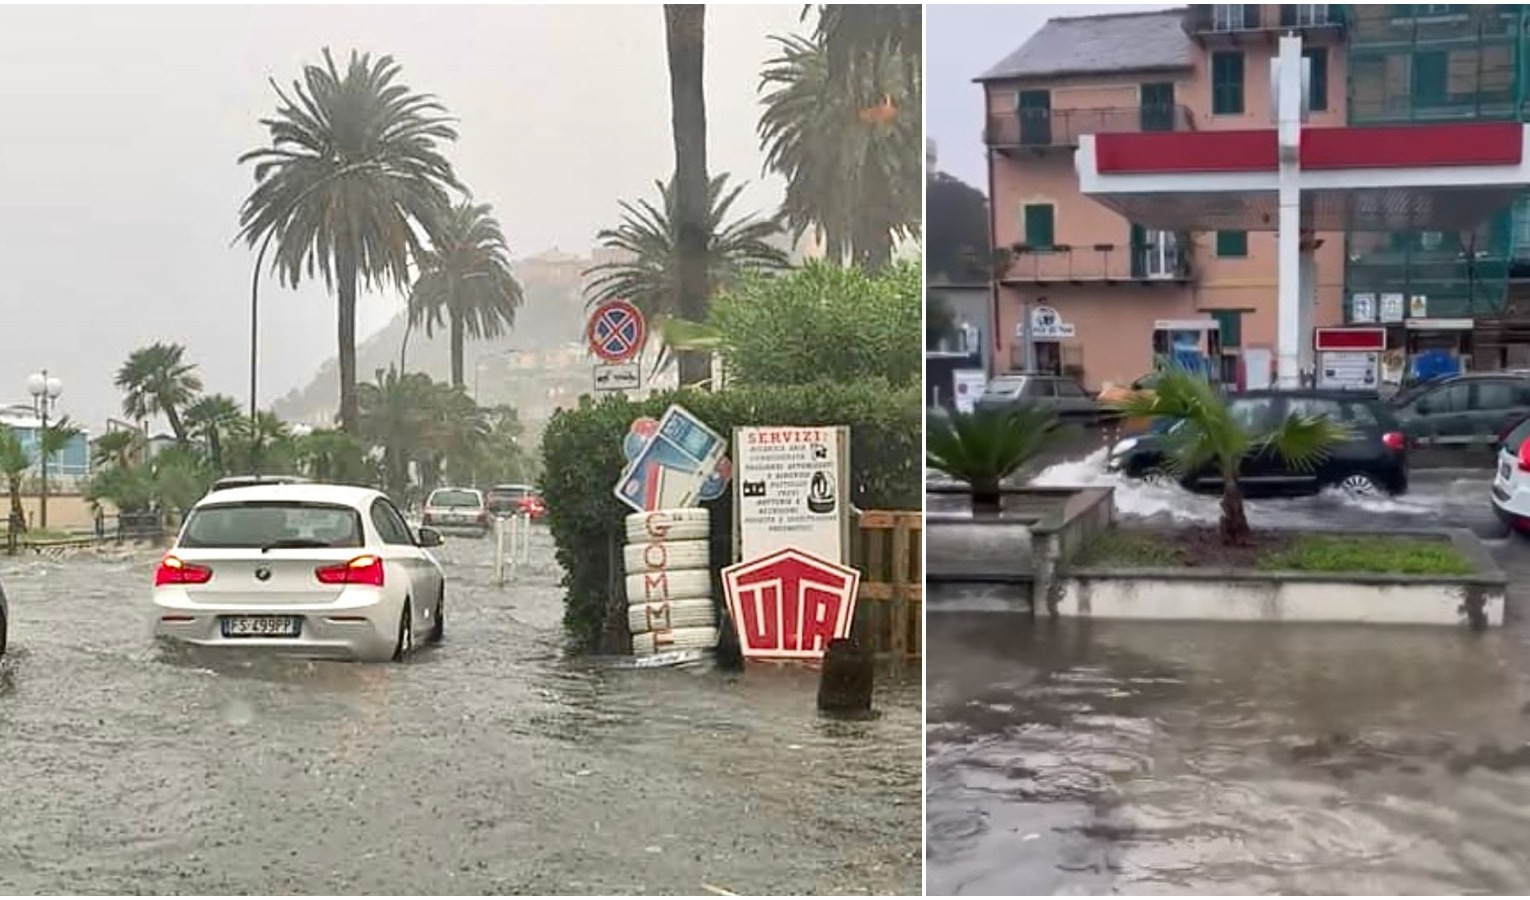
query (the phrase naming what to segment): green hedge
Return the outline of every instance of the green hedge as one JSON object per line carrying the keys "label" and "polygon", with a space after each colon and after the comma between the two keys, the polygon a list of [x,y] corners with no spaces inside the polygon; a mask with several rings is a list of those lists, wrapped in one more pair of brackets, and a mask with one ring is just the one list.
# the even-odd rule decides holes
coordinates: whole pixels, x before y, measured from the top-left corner
{"label": "green hedge", "polygon": [[[548,522],[565,575],[565,626],[572,638],[584,648],[598,647],[605,625],[605,617],[612,586],[612,549],[617,547],[614,561],[619,571],[624,518],[631,511],[612,494],[626,462],[621,445],[633,420],[643,416],[658,418],[671,403],[678,402],[730,439],[733,427],[776,425],[846,425],[851,427],[852,502],[861,509],[920,509],[921,499],[922,405],[918,386],[895,388],[876,380],[843,385],[831,383],[730,389],[714,394],[699,392],[671,393],[636,403],[620,397],[582,398],[580,408],[557,412],[543,435],[544,476],[540,484],[548,507]],[[711,503],[714,560],[731,540],[731,493]]]}

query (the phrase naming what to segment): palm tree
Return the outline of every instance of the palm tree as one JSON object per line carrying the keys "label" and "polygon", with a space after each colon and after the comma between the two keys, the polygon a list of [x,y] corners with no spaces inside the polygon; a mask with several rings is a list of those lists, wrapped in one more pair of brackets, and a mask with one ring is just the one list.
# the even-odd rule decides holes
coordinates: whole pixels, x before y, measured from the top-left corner
{"label": "palm tree", "polygon": [[1054,412],[1039,406],[1023,406],[1012,409],[932,415],[928,419],[926,433],[927,467],[969,483],[974,511],[993,512],[1001,508],[1003,480],[1066,438],[1070,432],[1060,426]]}
{"label": "palm tree", "polygon": [[364,383],[358,387],[360,437],[383,450],[384,489],[397,501],[405,500],[409,484],[409,461],[427,444],[434,422],[433,404],[434,382],[424,373],[401,373],[391,366],[386,370],[376,370],[376,383]]}
{"label": "palm tree", "polygon": [[[463,483],[471,479],[477,459],[487,445],[493,433],[494,425],[486,411],[478,406],[459,386],[438,385],[435,392],[434,419],[430,447],[434,455],[445,461],[447,474],[452,483]],[[432,465],[430,471],[439,471],[439,467]]]}
{"label": "palm tree", "polygon": [[[603,247],[620,251],[625,260],[596,265],[583,273],[590,278],[585,290],[592,306],[610,299],[626,299],[655,321],[675,315],[696,323],[705,320],[705,308],[699,318],[685,313],[680,301],[675,201],[673,185],[655,182],[661,196],[658,207],[649,201],[621,202],[622,222],[617,228],[600,231],[597,236]],[[745,273],[756,270],[776,270],[789,266],[788,256],[767,240],[780,232],[775,220],[746,215],[729,222],[728,218],[745,185],[727,187],[728,174],[718,174],[708,185],[707,248],[708,306],[713,297],[734,287]],[[681,384],[691,384],[706,378],[705,374],[687,381],[683,375]]]}
{"label": "palm tree", "polygon": [[[675,153],[674,202],[671,211],[674,235],[677,304],[680,315],[695,322],[704,319],[710,300],[708,270],[709,229],[707,219],[709,196],[704,88],[704,43],[705,5],[666,4],[664,10],[672,112],[672,129]],[[708,359],[699,353],[680,353],[679,379],[682,386],[707,379]]]}
{"label": "palm tree", "polygon": [[322,482],[363,485],[373,484],[375,472],[366,457],[366,449],[356,437],[346,432],[334,429],[317,429],[299,438],[296,443],[297,459],[308,477]]}
{"label": "palm tree", "polygon": [[21,500],[22,483],[26,473],[31,468],[31,460],[22,445],[18,436],[8,427],[0,426],[0,475],[5,479],[9,495],[10,507],[9,520],[14,531],[22,531],[26,529],[26,522]]}
{"label": "palm tree", "polygon": [[464,336],[477,340],[497,338],[513,326],[516,312],[523,302],[522,288],[511,273],[508,246],[498,221],[490,215],[490,206],[466,202],[456,205],[441,223],[436,244],[420,259],[420,272],[408,300],[409,328],[423,320],[427,338],[444,320],[450,327],[451,383],[458,388],[464,385]]}
{"label": "palm tree", "polygon": [[[756,128],[766,154],[766,168],[787,178],[787,190],[781,211],[797,238],[809,230],[822,237],[829,260],[849,260],[874,271],[890,263],[894,238],[917,234],[922,208],[920,86],[906,58],[885,41],[855,50],[836,49],[823,35],[813,38],[775,37],[781,52],[767,63],[761,81],[765,109]],[[836,71],[835,59],[847,55],[853,62]]]}
{"label": "palm tree", "polygon": [[221,394],[214,394],[201,397],[185,409],[185,423],[190,433],[205,441],[209,459],[215,472],[225,473],[222,450],[225,436],[230,434],[244,417],[237,402],[231,397]]}
{"label": "palm tree", "polygon": [[906,68],[904,77],[912,82],[920,77],[923,28],[922,8],[916,4],[871,4],[861,5],[838,4],[818,6],[817,39],[827,48],[830,71],[836,78],[842,78],[857,65],[869,62],[874,65],[887,56],[896,56]]}
{"label": "palm tree", "polygon": [[92,466],[97,469],[111,467],[125,468],[133,464],[135,453],[139,448],[138,433],[127,429],[109,432],[96,439],[92,448]]}
{"label": "palm tree", "polygon": [[242,415],[235,420],[226,437],[226,445],[222,451],[230,471],[246,474],[281,473],[295,464],[295,451],[290,427],[271,411],[259,411],[253,419]]}
{"label": "palm tree", "polygon": [[1175,420],[1176,424],[1162,433],[1165,474],[1183,478],[1211,465],[1222,481],[1220,536],[1225,545],[1246,544],[1250,534],[1238,474],[1245,457],[1269,449],[1292,470],[1308,471],[1324,460],[1334,446],[1348,438],[1348,428],[1323,416],[1292,415],[1265,431],[1256,431],[1234,415],[1227,400],[1202,373],[1189,371],[1168,361],[1161,361],[1158,385],[1152,393],[1134,392],[1110,405],[1128,417]]}
{"label": "palm tree", "polygon": [[178,442],[184,444],[187,438],[187,432],[179,412],[192,402],[203,386],[195,365],[184,361],[185,346],[157,342],[132,352],[117,374],[114,384],[125,392],[122,408],[125,415],[136,422],[157,414],[165,415]]}
{"label": "palm tree", "polygon": [[326,48],[323,66],[306,65],[303,81],[292,84],[292,99],[272,82],[280,103],[274,118],[261,120],[271,136],[271,145],[240,156],[239,163],[254,162],[255,187],[240,211],[241,236],[250,246],[275,240],[273,267],[285,285],[294,286],[317,271],[337,294],[341,427],[354,434],[359,426],[356,385],[355,328],[357,285],[409,287],[409,262],[421,256],[420,228],[431,238],[450,203],[448,189],[462,190],[438,145],[457,138],[442,105],[429,95],[415,93],[397,80],[401,67],[391,58],[353,53],[343,74]]}

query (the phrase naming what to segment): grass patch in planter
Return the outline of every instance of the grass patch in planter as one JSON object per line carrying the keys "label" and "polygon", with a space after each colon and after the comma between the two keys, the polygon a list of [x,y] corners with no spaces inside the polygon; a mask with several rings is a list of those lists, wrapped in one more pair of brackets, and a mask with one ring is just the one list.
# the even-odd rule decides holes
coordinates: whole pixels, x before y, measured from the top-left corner
{"label": "grass patch in planter", "polygon": [[1474,567],[1451,542],[1424,538],[1395,536],[1329,536],[1303,535],[1293,540],[1287,549],[1269,554],[1261,562],[1260,568],[1267,570],[1422,575],[1466,575],[1474,572]]}
{"label": "grass patch in planter", "polygon": [[1474,573],[1474,565],[1449,541],[1426,537],[1369,535],[1317,535],[1262,531],[1253,533],[1246,544],[1231,546],[1221,543],[1216,528],[1192,527],[1169,531],[1115,528],[1104,533],[1084,547],[1074,561],[1076,565],[1133,568],[1232,568],[1271,572],[1290,571],[1325,573],[1459,576]]}

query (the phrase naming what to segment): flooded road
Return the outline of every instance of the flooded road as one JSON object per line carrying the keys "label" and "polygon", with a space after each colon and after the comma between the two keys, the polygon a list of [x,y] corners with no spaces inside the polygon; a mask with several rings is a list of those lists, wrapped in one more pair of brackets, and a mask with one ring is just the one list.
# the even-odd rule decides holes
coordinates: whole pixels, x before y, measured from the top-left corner
{"label": "flooded road", "polygon": [[814,712],[816,677],[807,672],[763,670],[736,676],[709,671],[617,669],[563,656],[559,578],[546,534],[540,533],[531,566],[507,589],[494,587],[488,542],[453,540],[441,553],[449,575],[446,642],[399,666],[189,657],[162,652],[148,637],[148,593],[155,554],[0,559],[0,577],[12,605],[11,653],[0,660],[0,894],[33,893],[789,893],[917,893],[920,889],[920,694],[917,682],[879,683],[880,720],[858,723],[820,721]]}
{"label": "flooded road", "polygon": [[[996,613],[938,613],[928,621],[928,888],[931,894],[1250,893],[1389,894],[1525,893],[1530,890],[1530,620],[1530,541],[1498,538],[1488,543],[1511,580],[1508,626],[1486,634],[1446,628],[1059,621]],[[1250,502],[1254,525],[1325,523],[1456,525],[1492,535],[1485,474],[1414,472],[1415,491],[1397,500],[1356,501],[1332,497]],[[1214,498],[1189,497],[1176,488],[1128,487],[1117,495],[1123,518],[1214,516]],[[1044,483],[1086,483],[1095,469],[1085,460],[1048,468]]]}

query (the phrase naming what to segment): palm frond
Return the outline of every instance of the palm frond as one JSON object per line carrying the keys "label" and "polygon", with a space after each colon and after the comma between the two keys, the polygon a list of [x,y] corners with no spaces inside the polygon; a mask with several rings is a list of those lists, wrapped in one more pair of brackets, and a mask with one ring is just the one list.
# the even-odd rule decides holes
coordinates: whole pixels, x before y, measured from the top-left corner
{"label": "palm frond", "polygon": [[1353,432],[1351,428],[1324,415],[1308,415],[1290,414],[1276,427],[1254,437],[1252,443],[1257,447],[1268,448],[1289,467],[1299,472],[1310,472],[1330,456],[1334,447],[1352,438]]}

